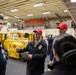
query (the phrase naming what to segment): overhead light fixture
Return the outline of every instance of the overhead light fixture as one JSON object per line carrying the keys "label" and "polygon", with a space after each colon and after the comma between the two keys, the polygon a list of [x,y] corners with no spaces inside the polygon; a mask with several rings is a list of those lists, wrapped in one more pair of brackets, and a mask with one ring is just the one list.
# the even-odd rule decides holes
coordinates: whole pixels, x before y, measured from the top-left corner
{"label": "overhead light fixture", "polygon": [[43,3],[38,3],[33,5],[34,7],[38,7],[43,5]]}
{"label": "overhead light fixture", "polygon": [[9,21],[4,21],[7,23]]}
{"label": "overhead light fixture", "polygon": [[68,10],[64,10],[64,12],[68,12]]}
{"label": "overhead light fixture", "polygon": [[3,16],[3,14],[0,14],[1,15]]}
{"label": "overhead light fixture", "polygon": [[26,16],[33,16],[33,14],[29,14]]}
{"label": "overhead light fixture", "polygon": [[76,0],[71,0],[71,2],[76,2]]}
{"label": "overhead light fixture", "polygon": [[6,19],[8,19],[8,16],[5,16],[7,17],[3,17]]}
{"label": "overhead light fixture", "polygon": [[18,16],[14,16],[16,18],[20,18]]}
{"label": "overhead light fixture", "polygon": [[11,10],[11,12],[15,12],[19,10],[18,9],[15,9]]}
{"label": "overhead light fixture", "polygon": [[20,21],[19,19],[18,21]]}
{"label": "overhead light fixture", "polygon": [[43,14],[50,14],[50,12],[43,12]]}

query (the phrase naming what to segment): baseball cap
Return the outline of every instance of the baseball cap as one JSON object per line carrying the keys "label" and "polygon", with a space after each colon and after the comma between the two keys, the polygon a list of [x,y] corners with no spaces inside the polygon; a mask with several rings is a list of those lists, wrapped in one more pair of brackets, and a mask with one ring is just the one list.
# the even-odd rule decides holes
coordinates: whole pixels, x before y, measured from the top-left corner
{"label": "baseball cap", "polygon": [[65,23],[61,23],[58,27],[58,28],[63,30],[68,28],[68,25]]}
{"label": "baseball cap", "polygon": [[40,34],[41,36],[42,34],[42,30],[41,29],[37,29],[32,32],[36,32]]}

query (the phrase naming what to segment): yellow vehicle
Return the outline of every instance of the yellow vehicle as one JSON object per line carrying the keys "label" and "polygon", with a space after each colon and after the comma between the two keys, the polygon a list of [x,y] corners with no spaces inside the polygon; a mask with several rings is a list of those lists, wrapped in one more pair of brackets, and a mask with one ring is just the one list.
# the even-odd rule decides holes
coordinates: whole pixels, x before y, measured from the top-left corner
{"label": "yellow vehicle", "polygon": [[[18,46],[22,48],[26,47],[28,43],[33,40],[33,34],[29,34],[27,33],[25,34],[25,33],[20,33],[18,32],[18,33],[17,32],[14,32],[14,33],[10,33],[10,36],[4,41],[4,46],[8,50],[8,55],[9,55],[9,57],[16,58],[16,59],[20,59],[21,61],[24,61],[24,58],[22,57],[21,53],[18,53],[15,49]],[[24,37],[24,36],[26,36]],[[25,38],[25,37],[27,37]]]}
{"label": "yellow vehicle", "polygon": [[0,41],[3,45],[4,40],[7,38],[7,33],[2,33],[1,31],[0,36]]}

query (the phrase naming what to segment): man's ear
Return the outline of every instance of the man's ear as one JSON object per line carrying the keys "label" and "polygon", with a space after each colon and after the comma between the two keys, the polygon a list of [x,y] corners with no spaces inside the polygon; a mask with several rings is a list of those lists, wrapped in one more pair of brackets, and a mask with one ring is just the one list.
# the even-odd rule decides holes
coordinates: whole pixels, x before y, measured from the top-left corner
{"label": "man's ear", "polygon": [[54,48],[53,50],[53,54],[56,60],[59,61],[60,59],[57,54]]}
{"label": "man's ear", "polygon": [[56,53],[54,48],[53,51],[53,55],[56,56]]}

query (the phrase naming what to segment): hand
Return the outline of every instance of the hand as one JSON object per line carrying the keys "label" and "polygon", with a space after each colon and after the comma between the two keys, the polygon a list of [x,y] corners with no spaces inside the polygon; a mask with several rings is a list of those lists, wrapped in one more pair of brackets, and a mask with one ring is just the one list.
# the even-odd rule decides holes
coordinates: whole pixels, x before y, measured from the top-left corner
{"label": "hand", "polygon": [[20,51],[21,48],[18,46],[14,49],[17,51]]}
{"label": "hand", "polygon": [[28,54],[27,59],[30,59],[28,60],[32,59],[32,55],[30,54]]}
{"label": "hand", "polygon": [[2,54],[5,52],[2,48]]}
{"label": "hand", "polygon": [[53,61],[49,61],[49,64],[52,65],[53,63]]}

